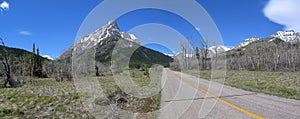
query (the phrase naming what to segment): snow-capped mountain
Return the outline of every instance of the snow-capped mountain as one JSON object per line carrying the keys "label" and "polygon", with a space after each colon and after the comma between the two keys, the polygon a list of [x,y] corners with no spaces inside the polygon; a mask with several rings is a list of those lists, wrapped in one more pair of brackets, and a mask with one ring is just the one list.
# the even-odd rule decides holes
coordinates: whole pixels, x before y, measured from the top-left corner
{"label": "snow-capped mountain", "polygon": [[[300,35],[299,31],[298,33],[293,30],[288,30],[284,31],[279,31],[273,34],[269,37],[268,37],[270,42],[276,39],[280,39],[285,42],[295,43],[296,42],[300,41]],[[245,40],[234,47],[233,49],[238,49],[246,46],[256,41],[261,40],[261,39],[256,37],[252,37],[252,38],[245,39]]]}
{"label": "snow-capped mountain", "polygon": [[275,33],[272,35],[271,36],[271,37],[276,38],[278,38],[286,42],[295,42],[299,40],[300,40],[300,33],[297,33],[293,30],[288,30],[286,31],[279,31]]}
{"label": "snow-capped mountain", "polygon": [[212,57],[216,55],[217,54],[223,53],[228,51],[231,49],[221,45],[218,46],[213,46],[208,48],[208,57]]}
{"label": "snow-capped mountain", "polygon": [[[111,62],[112,54],[112,52],[117,53],[120,58],[130,57],[130,60],[137,62],[151,62],[159,64],[168,63],[173,61],[173,59],[172,58],[161,53],[147,48],[142,46],[141,45],[139,41],[135,35],[125,32],[121,32],[118,26],[116,21],[111,21],[99,29],[92,33],[78,40],[65,52],[58,58],[56,59],[57,61],[68,62],[72,62],[74,59],[73,55],[77,55],[80,56],[85,53],[84,52],[88,51],[92,51],[95,55],[95,59],[99,62],[106,63]],[[130,50],[134,50],[134,54],[130,54]],[[117,45],[119,46],[115,49],[116,44]],[[133,55],[131,56],[128,55]]]}
{"label": "snow-capped mountain", "polygon": [[[178,52],[174,54],[172,55],[177,57],[178,56],[184,57],[184,53],[182,52]],[[187,54],[189,53],[185,54],[186,58],[190,58],[194,57],[195,54]],[[166,53],[166,55],[167,55],[167,54]]]}
{"label": "snow-capped mountain", "polygon": [[246,46],[249,45],[249,44],[254,42],[260,40],[260,39],[254,36],[255,37],[245,39],[245,40],[234,47],[232,48],[234,49],[238,49]]}
{"label": "snow-capped mountain", "polygon": [[101,28],[97,30],[91,34],[82,38],[75,43],[75,46],[81,43],[82,47],[92,47],[96,45],[102,41],[103,40],[109,37],[114,36],[112,37],[122,38],[140,44],[139,40],[132,34],[125,32],[121,32],[118,26],[116,21],[115,20],[111,20],[113,21],[110,21],[105,25]]}
{"label": "snow-capped mountain", "polygon": [[[212,57],[216,55],[214,54],[218,54],[216,53],[220,54],[230,50],[231,49],[227,47],[222,45],[218,45],[220,46],[212,46],[208,48],[208,57]],[[171,55],[168,56],[183,56],[183,53],[182,52],[178,52],[178,53]],[[189,58],[195,57],[195,54],[186,54],[186,57]]]}
{"label": "snow-capped mountain", "polygon": [[221,46],[213,46],[208,48],[210,52],[214,54],[218,53],[222,53],[230,50],[231,49],[225,46],[219,45]]}
{"label": "snow-capped mountain", "polygon": [[125,39],[136,43],[141,44],[140,42],[135,35],[125,32],[122,32],[121,35],[121,37]]}
{"label": "snow-capped mountain", "polygon": [[50,56],[48,55],[43,55],[42,57],[52,60],[53,60],[55,59]]}
{"label": "snow-capped mountain", "polygon": [[102,45],[104,40],[110,38],[124,39],[132,42],[140,44],[139,40],[132,34],[124,32],[121,32],[115,20],[111,20],[113,21],[110,21],[102,27],[94,32],[78,40],[64,53],[57,59],[67,59],[71,57],[72,55],[73,50],[81,50],[88,49],[94,47],[98,45]]}

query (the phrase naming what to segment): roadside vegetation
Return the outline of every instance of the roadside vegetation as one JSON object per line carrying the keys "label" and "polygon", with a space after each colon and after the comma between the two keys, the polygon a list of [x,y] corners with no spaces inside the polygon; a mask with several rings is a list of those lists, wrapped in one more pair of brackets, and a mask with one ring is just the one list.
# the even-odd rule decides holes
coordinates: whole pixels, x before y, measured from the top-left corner
{"label": "roadside vegetation", "polygon": [[252,43],[244,47],[232,49],[226,52],[222,51],[219,45],[217,46],[209,48],[209,44],[214,44],[214,40],[203,39],[199,39],[200,47],[196,45],[193,41],[188,39],[180,41],[179,45],[182,49],[180,53],[174,57],[174,61],[170,65],[170,69],[177,71],[183,71],[186,73],[205,79],[211,79],[211,69],[229,69],[226,73],[226,79],[224,83],[227,85],[250,91],[263,93],[287,98],[300,100],[300,63],[300,53],[299,55],[300,47],[300,42],[285,42],[282,40],[277,38],[269,37]]}
{"label": "roadside vegetation", "polygon": [[[117,100],[121,100],[120,101],[117,106],[121,109],[132,112],[136,113],[140,113],[145,116],[146,116],[146,113],[156,111],[160,109],[160,100],[161,94],[160,92],[157,94],[151,97],[145,98],[138,98],[134,96],[127,94],[121,90],[117,84],[116,83],[114,78],[111,73],[106,72],[104,77],[99,77],[98,79],[100,84],[103,91],[107,96],[111,103]],[[151,80],[149,77],[148,71],[142,71],[137,69],[133,69],[129,71],[132,79],[138,87],[148,86]],[[156,114],[154,115],[149,115],[152,117],[146,117],[148,118],[154,118],[158,115]],[[132,88],[134,84],[127,86]],[[160,86],[160,82],[156,82],[159,83]]]}
{"label": "roadside vegetation", "polygon": [[[246,90],[256,92],[283,97],[287,98],[300,100],[300,72],[278,72],[256,71],[239,71],[231,70],[226,73],[225,85],[227,85]],[[203,71],[190,70],[184,72],[204,79],[211,79],[211,71],[209,70]]]}
{"label": "roadside vegetation", "polygon": [[[84,106],[85,106],[80,98],[80,95],[76,90],[74,83],[71,81],[65,81],[59,82],[54,78],[37,78],[31,83],[29,79],[25,79],[22,87],[16,88],[0,88],[0,118],[94,118],[94,116],[89,113]],[[109,106],[116,103],[115,101],[118,100],[118,104],[117,105],[120,109],[136,113],[138,113],[137,117],[142,118],[156,118],[158,113],[151,115],[146,115],[147,113],[152,111],[159,110],[160,106],[160,93],[154,96],[147,98],[140,99],[133,96],[127,94],[121,90],[115,82],[114,78],[110,72],[104,72],[102,76],[97,78],[101,87],[106,95],[108,100],[97,99],[94,101],[94,105],[102,105],[105,103]],[[130,74],[133,79],[138,86],[147,86],[150,82],[149,74],[143,71],[136,69],[134,70],[130,70]],[[115,117],[111,114],[109,115],[103,115],[103,117]],[[111,112],[111,109],[106,111]]]}
{"label": "roadside vegetation", "polygon": [[[51,60],[43,58],[39,55],[39,48],[36,49],[34,43],[32,53],[24,50],[6,47],[3,40],[0,39],[0,90],[0,118],[93,118],[97,117],[102,118],[118,118],[123,117],[122,112],[118,112],[124,110],[131,113],[127,118],[156,118],[159,113],[149,113],[160,109],[160,80],[155,82],[155,87],[150,89],[159,88],[158,93],[150,97],[144,98],[139,98],[128,94],[121,89],[117,85],[110,69],[109,63],[103,63],[96,62],[95,69],[91,68],[85,78],[88,79],[81,82],[86,89],[90,88],[93,84],[91,84],[89,79],[98,81],[100,85],[96,85],[104,92],[104,98],[102,94],[90,96],[89,93],[94,91],[92,90],[87,90],[91,92],[78,92],[72,72],[71,57],[67,57],[66,60]],[[152,83],[150,78],[160,79],[161,74],[157,73],[153,75],[148,72],[153,71],[152,64],[160,64],[167,67],[169,62],[173,59],[150,49],[140,48],[131,60],[129,67],[126,71],[129,71],[129,74],[135,84],[126,85],[126,87],[132,87],[136,86],[140,87],[147,86]],[[101,110],[97,115],[89,109],[92,104],[92,108],[96,107]],[[87,105],[85,99],[92,99]],[[141,54],[151,58],[146,60]],[[118,74],[125,74],[121,70]],[[98,53],[95,58],[100,57]],[[121,77],[122,80],[128,77]],[[156,60],[151,62],[154,58]],[[144,59],[146,63],[142,62]]]}
{"label": "roadside vegetation", "polygon": [[52,78],[37,79],[31,84],[28,79],[23,87],[15,88],[0,88],[0,118],[50,118],[48,117],[55,118],[93,118],[88,112],[84,110],[84,108],[79,98],[79,94],[75,92],[75,88],[72,82],[58,82]]}

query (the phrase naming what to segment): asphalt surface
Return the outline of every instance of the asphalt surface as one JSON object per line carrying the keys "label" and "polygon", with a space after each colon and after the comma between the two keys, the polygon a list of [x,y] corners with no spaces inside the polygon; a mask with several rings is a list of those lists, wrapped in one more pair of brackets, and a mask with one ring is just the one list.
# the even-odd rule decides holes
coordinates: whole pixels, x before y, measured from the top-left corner
{"label": "asphalt surface", "polygon": [[246,91],[228,86],[223,85],[218,83],[212,82],[189,75],[178,72],[175,72],[168,69],[164,69],[163,81],[162,82],[162,87],[161,108],[159,118],[162,119],[174,119],[178,118],[189,119],[203,118],[212,119],[250,119],[255,118],[278,119],[300,119],[300,101],[291,99],[287,99],[274,96]]}

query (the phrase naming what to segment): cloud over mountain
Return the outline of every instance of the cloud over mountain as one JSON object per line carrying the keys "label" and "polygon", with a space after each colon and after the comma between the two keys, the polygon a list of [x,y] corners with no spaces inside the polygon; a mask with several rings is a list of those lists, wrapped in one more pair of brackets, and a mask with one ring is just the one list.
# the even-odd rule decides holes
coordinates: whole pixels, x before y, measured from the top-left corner
{"label": "cloud over mountain", "polygon": [[265,16],[269,19],[274,22],[285,26],[285,30],[293,30],[300,31],[300,9],[299,4],[300,6],[300,1],[298,0],[270,0],[267,4],[263,11]]}

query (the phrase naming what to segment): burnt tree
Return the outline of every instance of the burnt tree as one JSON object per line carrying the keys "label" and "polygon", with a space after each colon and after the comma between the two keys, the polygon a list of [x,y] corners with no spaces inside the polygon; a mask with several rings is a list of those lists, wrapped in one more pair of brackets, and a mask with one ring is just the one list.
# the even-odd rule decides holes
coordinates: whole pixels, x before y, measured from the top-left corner
{"label": "burnt tree", "polygon": [[3,85],[4,87],[8,87],[7,84],[11,85],[9,86],[14,88],[17,87],[21,86],[20,85],[20,82],[16,80],[15,81],[11,75],[11,70],[9,62],[8,53],[6,49],[6,47],[2,38],[0,38],[1,43],[2,47],[1,45],[2,54],[0,55],[0,59],[2,64],[4,68],[4,72],[6,77]]}

